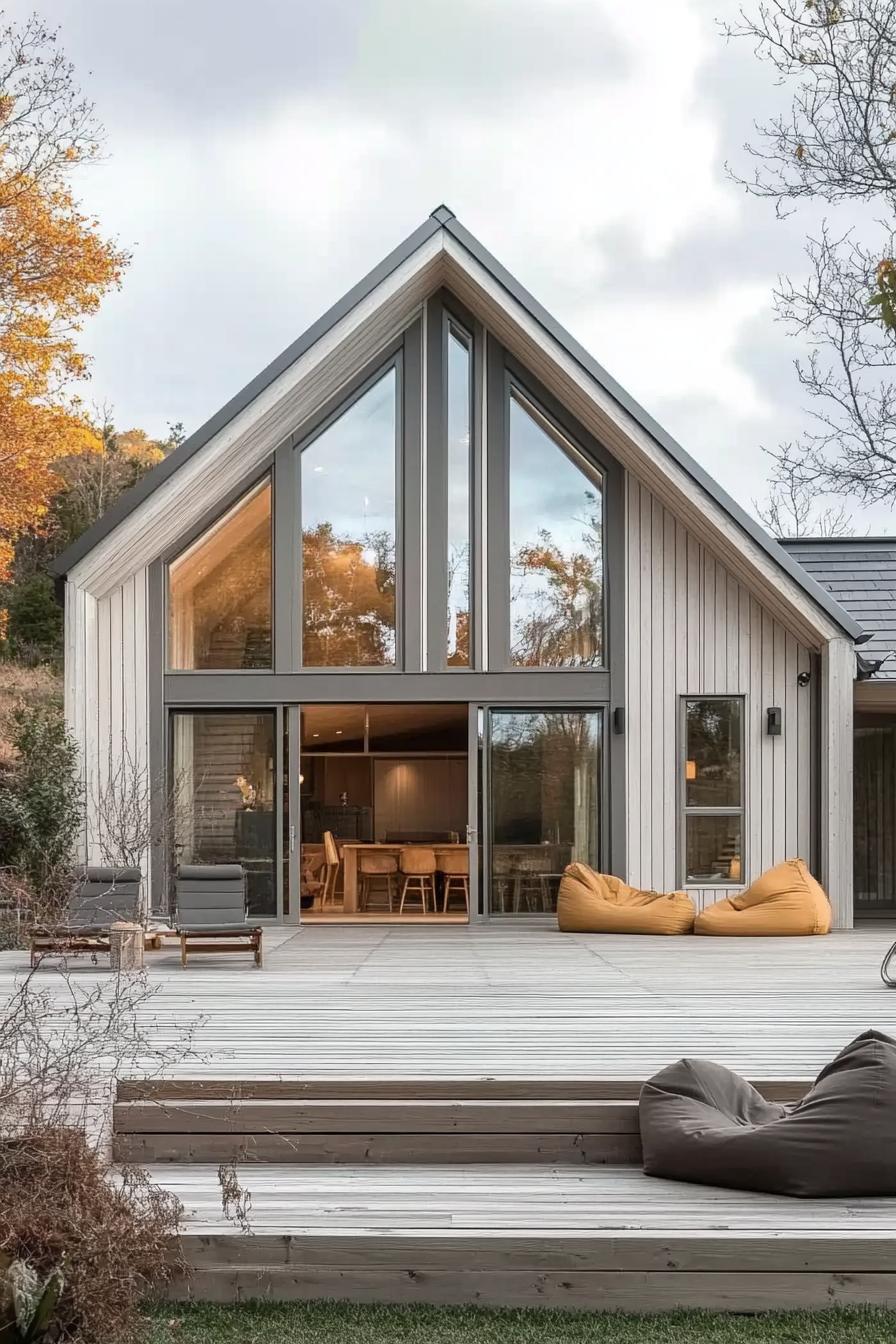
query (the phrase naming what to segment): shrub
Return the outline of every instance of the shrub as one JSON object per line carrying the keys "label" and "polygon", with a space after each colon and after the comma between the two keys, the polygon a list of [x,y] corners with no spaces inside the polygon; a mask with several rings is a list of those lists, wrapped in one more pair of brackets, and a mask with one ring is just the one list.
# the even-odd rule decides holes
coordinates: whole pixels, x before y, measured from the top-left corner
{"label": "shrub", "polygon": [[144,976],[119,976],[84,987],[63,971],[36,989],[34,976],[27,977],[0,1012],[0,1253],[24,1262],[43,1280],[62,1267],[64,1282],[55,1312],[55,1337],[84,1344],[128,1344],[143,1335],[142,1299],[153,1296],[179,1263],[176,1239],[181,1209],[176,1197],[154,1185],[144,1171],[127,1168],[111,1177],[105,1162],[113,1080],[137,1061],[154,1073],[190,1050],[190,1027],[183,1028],[173,1043],[159,1045],[157,1025],[146,1011],[154,995]]}
{"label": "shrub", "polygon": [[9,585],[5,597],[7,624],[5,642],[7,655],[29,665],[47,663],[56,666],[61,665],[63,644],[63,614],[55,595],[53,580],[45,573],[38,572]]}
{"label": "shrub", "polygon": [[73,851],[82,823],[82,790],[78,770],[77,748],[68,732],[59,705],[50,703],[19,707],[12,712],[11,742],[16,757],[0,769],[0,869],[29,896],[33,911],[39,914],[43,906],[58,901],[60,886],[68,890]]}

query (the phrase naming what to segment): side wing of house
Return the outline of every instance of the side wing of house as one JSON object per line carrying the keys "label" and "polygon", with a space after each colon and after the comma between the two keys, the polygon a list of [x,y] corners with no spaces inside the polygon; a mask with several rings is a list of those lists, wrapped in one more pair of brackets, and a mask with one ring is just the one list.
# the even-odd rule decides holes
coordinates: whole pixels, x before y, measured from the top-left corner
{"label": "side wing of house", "polygon": [[[170,792],[192,713],[215,719],[238,710],[271,724],[260,747],[273,814],[271,872],[292,866],[283,778],[300,779],[298,745],[284,739],[293,708],[304,704],[461,703],[482,727],[479,811],[468,823],[482,838],[481,909],[494,914],[498,880],[489,726],[508,711],[549,719],[587,711],[596,723],[592,844],[578,853],[586,803],[576,800],[572,852],[653,889],[688,888],[700,904],[731,894],[779,859],[802,854],[823,877],[841,927],[852,921],[851,726],[854,622],[671,441],[444,209],[154,474],[62,563],[66,574],[66,708],[82,753],[91,814],[85,852],[100,859],[106,800],[123,775],[141,779],[146,801]],[[334,611],[312,629],[306,576],[317,562],[308,546],[332,536],[325,514],[310,516],[318,472],[357,435],[366,388],[392,409],[384,421],[394,487],[395,574],[388,584],[389,622],[359,657],[332,636]],[[193,659],[198,603],[184,555],[201,557],[192,570],[213,576],[256,557],[267,517],[267,597],[236,652],[220,636]],[[468,577],[459,587],[448,552],[458,515],[447,474],[450,443],[461,452]],[[449,360],[466,351],[465,426],[453,429]],[[157,840],[158,804],[145,836]],[[314,596],[317,621],[326,583]]]}

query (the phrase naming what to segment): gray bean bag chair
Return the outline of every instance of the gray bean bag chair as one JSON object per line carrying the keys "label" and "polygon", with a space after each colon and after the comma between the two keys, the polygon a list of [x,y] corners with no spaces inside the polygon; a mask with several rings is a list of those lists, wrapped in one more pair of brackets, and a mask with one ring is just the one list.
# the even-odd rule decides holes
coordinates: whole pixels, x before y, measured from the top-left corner
{"label": "gray bean bag chair", "polygon": [[725,1068],[708,1061],[683,1059],[658,1073],[642,1087],[639,1105],[644,1171],[649,1175],[703,1184],[807,1197],[896,1195],[896,1040],[876,1031],[867,1031],[848,1044],[820,1074],[804,1099],[791,1106],[766,1101],[749,1083]]}

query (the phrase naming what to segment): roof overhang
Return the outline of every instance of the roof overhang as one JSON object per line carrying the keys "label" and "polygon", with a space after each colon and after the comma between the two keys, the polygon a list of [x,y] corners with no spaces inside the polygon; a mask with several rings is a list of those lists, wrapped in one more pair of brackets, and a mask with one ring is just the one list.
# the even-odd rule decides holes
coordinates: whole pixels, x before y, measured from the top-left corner
{"label": "roof overhang", "polygon": [[589,430],[747,584],[803,638],[815,643],[844,635],[860,640],[862,627],[736,503],[443,206],[173,453],[129,491],[55,563],[57,571],[99,596],[168,549],[187,528],[232,491],[350,378],[355,370],[409,324],[429,295],[443,284],[452,290],[515,355],[578,416]]}

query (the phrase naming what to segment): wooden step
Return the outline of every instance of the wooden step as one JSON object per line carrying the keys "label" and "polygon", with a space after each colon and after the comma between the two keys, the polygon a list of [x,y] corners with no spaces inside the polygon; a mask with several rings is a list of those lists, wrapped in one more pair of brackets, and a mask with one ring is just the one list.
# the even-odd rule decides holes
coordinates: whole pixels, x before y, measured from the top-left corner
{"label": "wooden step", "polygon": [[[642,1085],[641,1080],[578,1078],[404,1078],[390,1079],[337,1077],[333,1078],[278,1078],[274,1079],[182,1078],[118,1079],[116,1089],[117,1101],[170,1101],[204,1099],[227,1100],[358,1099],[455,1100],[542,1100],[555,1099],[606,1101],[638,1099]],[[800,1100],[813,1080],[753,1080],[753,1086],[769,1100],[786,1102]]]}
{"label": "wooden step", "polygon": [[865,1303],[896,1306],[896,1200],[799,1200],[661,1181],[625,1166],[336,1167],[242,1167],[237,1174],[249,1195],[247,1224],[241,1227],[224,1215],[215,1167],[161,1166],[149,1174],[176,1194],[185,1208],[183,1250],[190,1272],[176,1277],[169,1288],[172,1299],[216,1300],[341,1298],[359,1302],[472,1303],[509,1307],[533,1305],[643,1312],[692,1307],[745,1312]]}
{"label": "wooden step", "polygon": [[115,1102],[113,1118],[113,1156],[120,1162],[220,1162],[225,1161],[342,1163],[453,1162],[639,1162],[641,1154],[636,1101],[566,1100],[362,1100],[358,1099],[284,1100],[209,1100]]}
{"label": "wooden step", "polygon": [[[641,1085],[631,1080],[499,1080],[486,1078],[463,1080],[157,1080],[119,1082],[113,1117],[113,1156],[119,1162],[252,1162],[360,1164],[466,1163],[592,1163],[641,1164],[637,1103]],[[767,1096],[793,1100],[805,1092],[806,1083],[782,1082],[762,1085]]]}

